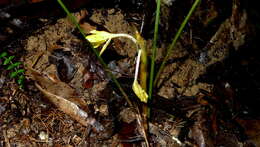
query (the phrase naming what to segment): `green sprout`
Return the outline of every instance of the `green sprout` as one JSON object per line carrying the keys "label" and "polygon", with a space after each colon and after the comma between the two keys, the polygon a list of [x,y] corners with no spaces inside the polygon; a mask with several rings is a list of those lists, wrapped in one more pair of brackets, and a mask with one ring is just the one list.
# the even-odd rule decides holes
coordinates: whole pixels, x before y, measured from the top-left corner
{"label": "green sprout", "polygon": [[23,74],[26,71],[23,69],[19,69],[19,66],[23,63],[19,62],[15,62],[11,61],[16,57],[14,56],[8,56],[8,53],[6,52],[2,52],[0,55],[0,60],[2,60],[2,64],[5,68],[6,66],[6,70],[10,71],[10,78],[17,78],[17,82],[20,88],[23,88],[24,87],[23,83],[24,83],[25,78]]}

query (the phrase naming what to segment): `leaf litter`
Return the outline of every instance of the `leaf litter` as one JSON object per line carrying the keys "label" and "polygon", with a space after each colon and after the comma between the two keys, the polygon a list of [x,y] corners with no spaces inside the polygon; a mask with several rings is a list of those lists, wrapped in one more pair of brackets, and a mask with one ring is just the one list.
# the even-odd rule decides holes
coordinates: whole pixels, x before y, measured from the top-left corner
{"label": "leaf litter", "polygon": [[[136,112],[127,106],[125,101],[110,83],[110,79],[106,77],[105,72],[92,53],[88,51],[88,46],[79,38],[73,25],[66,19],[58,19],[55,23],[34,31],[29,37],[22,41],[23,49],[27,52],[22,57],[25,66],[27,78],[31,82],[27,87],[30,91],[26,93],[16,91],[15,84],[6,79],[1,72],[0,79],[1,94],[0,105],[0,123],[4,136],[0,136],[0,144],[28,144],[32,146],[41,145],[57,146],[64,145],[84,146],[89,145],[126,146],[132,143],[142,146],[143,135],[139,129],[140,122],[136,119]],[[237,50],[245,43],[246,26],[247,18],[246,13],[239,11],[240,6],[234,3],[231,15],[217,27],[215,33],[208,35],[208,42],[202,46],[197,39],[189,40],[191,33],[184,32],[181,42],[177,44],[178,48],[173,53],[167,68],[162,76],[155,102],[151,103],[153,112],[152,119],[149,123],[149,141],[151,145],[174,146],[211,146],[225,144],[236,146],[243,144],[244,140],[240,138],[238,127],[227,121],[219,113],[224,108],[219,102],[232,107],[232,103],[227,103],[214,95],[215,86],[205,82],[197,82],[207,71],[208,67],[224,60],[228,57],[230,46]],[[125,20],[125,16],[121,10],[113,9],[96,9],[90,17],[90,23],[83,21],[85,16],[89,17],[89,13],[84,10],[77,14],[78,19],[82,19],[80,24],[88,32],[101,26],[107,31],[114,33],[133,33],[133,27]],[[120,56],[121,60],[109,59],[111,70],[124,80],[121,85],[125,85],[125,89],[131,89],[125,77],[133,77],[134,59],[136,52],[135,46],[123,39],[118,39],[109,44],[107,52],[114,51],[116,56]],[[210,26],[212,21],[219,16],[216,8],[212,7],[207,11],[212,12],[212,16],[208,16],[201,23],[205,26]],[[157,61],[159,63],[166,45],[163,43],[158,53]],[[170,22],[166,16],[162,21],[162,25],[169,29],[172,24],[163,24]],[[174,5],[166,5],[163,14],[170,13]],[[254,140],[258,139],[250,130],[245,133]],[[190,53],[186,48],[190,40],[194,49]],[[247,124],[241,119],[236,119],[243,127],[248,128]],[[206,15],[199,10],[195,16],[201,16]],[[165,34],[161,34],[161,38],[169,37]],[[24,134],[25,137],[18,138],[19,134]],[[23,123],[14,123],[21,119]],[[190,30],[199,34],[198,30]],[[10,91],[7,87],[14,87]],[[13,115],[7,116],[9,111]],[[7,81],[8,85],[3,86]],[[128,94],[134,97],[133,93]],[[1,118],[8,118],[7,121]],[[199,51],[199,47],[204,48]]]}

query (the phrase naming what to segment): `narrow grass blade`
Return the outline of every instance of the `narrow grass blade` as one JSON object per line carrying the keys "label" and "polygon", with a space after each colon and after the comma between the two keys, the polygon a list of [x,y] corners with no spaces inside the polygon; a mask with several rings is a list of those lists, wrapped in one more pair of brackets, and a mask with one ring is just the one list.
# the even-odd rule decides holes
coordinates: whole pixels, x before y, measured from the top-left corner
{"label": "narrow grass blade", "polygon": [[176,43],[183,30],[187,23],[190,17],[199,3],[201,1],[199,0],[195,0],[195,1],[192,6],[188,13],[188,14],[185,18],[177,32],[175,36],[174,37],[172,42],[167,50],[166,56],[165,56],[161,65],[160,66],[158,73],[157,73],[155,78],[154,83],[153,85],[157,85],[156,84],[160,75],[162,71],[165,66],[165,64],[169,57],[172,51],[172,50]]}
{"label": "narrow grass blade", "polygon": [[[158,34],[158,30],[160,14],[160,10],[161,0],[157,0],[156,16],[154,30],[154,34],[152,50],[151,67],[150,72],[149,87],[148,96],[148,100],[151,101],[152,97],[153,86],[154,74],[155,59],[157,50],[157,44]],[[150,117],[150,109],[149,107],[147,114],[148,112],[148,117]]]}

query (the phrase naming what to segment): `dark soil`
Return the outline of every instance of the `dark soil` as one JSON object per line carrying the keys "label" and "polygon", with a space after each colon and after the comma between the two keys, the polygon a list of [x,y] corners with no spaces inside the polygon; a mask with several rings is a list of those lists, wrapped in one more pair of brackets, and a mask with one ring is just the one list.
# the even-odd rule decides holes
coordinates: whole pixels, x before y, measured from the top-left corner
{"label": "dark soil", "polygon": [[[65,14],[56,1],[46,0],[31,0],[20,2],[6,0],[0,2],[0,54],[4,52],[15,57],[12,62],[22,62],[18,69],[25,69],[25,80],[21,87],[17,82],[17,78],[10,78],[11,70],[6,70],[8,65],[4,65],[4,59],[0,59],[0,147],[23,146],[144,146],[147,138],[150,146],[198,146],[202,147],[225,146],[229,147],[244,146],[260,146],[259,138],[260,124],[259,102],[260,90],[259,68],[260,63],[257,51],[259,47],[258,42],[260,12],[257,11],[256,3],[239,0],[228,1],[222,0],[203,0],[195,11],[181,35],[154,89],[153,99],[148,105],[151,109],[150,119],[146,122],[140,115],[136,108],[145,108],[145,104],[141,103],[132,91],[132,84],[134,76],[136,51],[135,45],[130,41],[124,38],[114,39],[102,55],[109,68],[121,85],[134,105],[129,104],[108,75],[108,71],[99,61],[91,49],[90,45],[81,35],[77,29]],[[141,0],[131,0],[126,2],[118,0],[108,1],[76,0],[65,3],[76,17],[85,34],[94,29],[106,31],[113,33],[126,33],[134,36],[137,29],[146,41],[149,63],[150,61],[156,2],[149,2]],[[159,30],[158,50],[156,58],[156,70],[165,56],[166,50],[194,1],[162,0]]]}

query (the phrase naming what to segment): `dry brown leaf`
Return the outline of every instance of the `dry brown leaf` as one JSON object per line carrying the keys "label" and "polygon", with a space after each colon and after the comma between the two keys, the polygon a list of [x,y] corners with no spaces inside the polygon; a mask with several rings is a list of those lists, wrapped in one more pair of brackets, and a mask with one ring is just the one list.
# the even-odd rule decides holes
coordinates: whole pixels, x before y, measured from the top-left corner
{"label": "dry brown leaf", "polygon": [[88,113],[81,109],[78,105],[81,105],[85,103],[79,99],[81,98],[75,98],[76,94],[75,90],[71,87],[65,83],[60,81],[53,81],[47,77],[41,74],[33,69],[29,69],[29,73],[36,82],[35,84],[38,89],[44,94],[47,99],[51,102],[61,111],[65,113],[77,121],[81,124],[85,126],[89,126],[90,125],[97,131],[103,131],[104,127],[94,118],[88,115]]}
{"label": "dry brown leaf", "polygon": [[80,27],[84,30],[84,33],[89,34],[92,30],[96,30],[96,27],[89,24],[90,23],[85,22],[81,24],[80,23]]}

